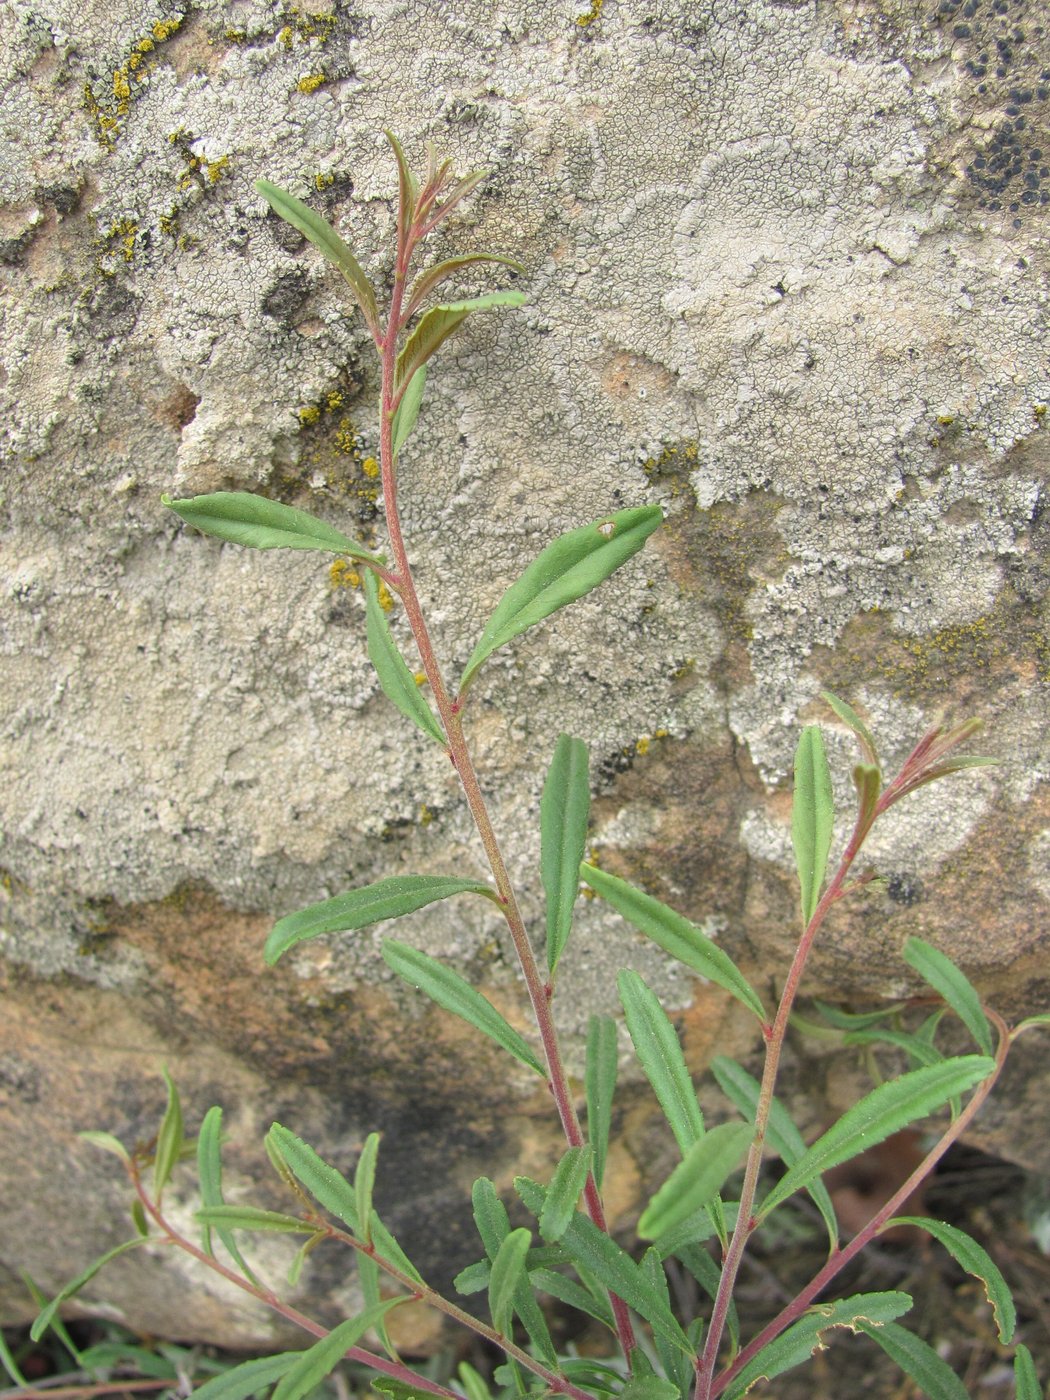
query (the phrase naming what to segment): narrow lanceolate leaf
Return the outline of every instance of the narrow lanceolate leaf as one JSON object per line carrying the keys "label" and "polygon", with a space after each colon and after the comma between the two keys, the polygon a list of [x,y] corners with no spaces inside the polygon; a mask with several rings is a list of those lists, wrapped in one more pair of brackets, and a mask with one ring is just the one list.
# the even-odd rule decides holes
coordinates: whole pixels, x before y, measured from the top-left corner
{"label": "narrow lanceolate leaf", "polygon": [[122,1254],[147,1242],[145,1237],[137,1236],[108,1251],[94,1261],[79,1275],[64,1287],[54,1299],[42,1310],[33,1323],[30,1334],[31,1340],[38,1341],[51,1324],[56,1315],[61,1304],[76,1294],[108,1263]]}
{"label": "narrow lanceolate leaf", "polygon": [[834,1327],[846,1327],[856,1333],[862,1322],[878,1327],[906,1313],[912,1307],[912,1299],[907,1293],[895,1292],[861,1294],[812,1308],[796,1323],[763,1349],[745,1366],[723,1392],[727,1400],[739,1400],[761,1379],[772,1380],[806,1361],[822,1344],[822,1334]]}
{"label": "narrow lanceolate leaf", "polygon": [[509,257],[482,253],[475,253],[455,257],[441,262],[422,272],[415,280],[409,292],[404,319],[411,318],[428,295],[442,282],[467,267],[482,262],[492,262],[508,266],[519,274],[527,271],[522,264]]}
{"label": "narrow lanceolate leaf", "polygon": [[981,1056],[964,1056],[914,1070],[879,1086],[845,1113],[841,1119],[809,1148],[804,1156],[791,1166],[765,1199],[756,1213],[759,1220],[798,1190],[807,1187],[828,1169],[850,1159],[911,1124],[932,1114],[954,1097],[972,1088],[995,1069],[995,1060]]}
{"label": "narrow lanceolate leaf", "polygon": [[[202,1206],[207,1207],[223,1206],[221,1145],[222,1139],[222,1109],[217,1105],[208,1110],[200,1126],[197,1142],[197,1160]],[[232,1232],[224,1225],[203,1224],[202,1243],[207,1254],[213,1255],[212,1234],[213,1228],[226,1250],[248,1280],[257,1284],[257,1279],[241,1255]]]}
{"label": "narrow lanceolate leaf", "polygon": [[967,1028],[982,1051],[990,1056],[994,1052],[991,1030],[976,990],[957,966],[942,952],[920,938],[912,936],[908,939],[903,952],[904,960],[924,978],[943,998]]}
{"label": "narrow lanceolate leaf", "polygon": [[486,658],[502,645],[561,608],[590,592],[638,551],[663,518],[661,508],[654,506],[624,510],[566,533],[547,546],[516,583],[509,588],[497,606],[467,664],[459,684],[462,692]]}
{"label": "narrow lanceolate leaf", "polygon": [[391,1232],[380,1219],[373,1208],[370,1216],[369,1233],[377,1256],[393,1266],[409,1279],[420,1284],[424,1282],[420,1273],[412,1263]]}
{"label": "narrow lanceolate leaf", "polygon": [[153,1186],[154,1196],[158,1201],[182,1152],[184,1141],[183,1119],[178,1091],[166,1068],[162,1072],[168,1091],[167,1105],[158,1133],[153,1166]]}
{"label": "narrow lanceolate leaf", "polygon": [[419,192],[418,183],[411,170],[399,140],[389,129],[384,129],[384,133],[393,150],[398,167],[399,181],[398,226],[399,249],[403,248],[407,231],[412,221]]}
{"label": "narrow lanceolate leaf", "polygon": [[392,444],[395,458],[415,426],[425,387],[426,377],[426,367],[421,365],[406,386],[393,416],[392,425]]}
{"label": "narrow lanceolate leaf", "polygon": [[1015,1400],[1043,1400],[1043,1395],[1031,1353],[1024,1344],[1018,1344],[1015,1350],[1014,1367],[1016,1394]]}
{"label": "narrow lanceolate leaf", "polygon": [[872,1338],[919,1387],[928,1400],[969,1400],[969,1393],[953,1370],[926,1342],[895,1322],[887,1321],[877,1326],[861,1319],[858,1324],[859,1330]]}
{"label": "narrow lanceolate leaf", "polygon": [[792,817],[792,836],[800,885],[803,920],[807,926],[818,904],[825,874],[832,835],[834,813],[830,775],[821,734],[818,726],[808,726],[803,729],[795,754]]}
{"label": "narrow lanceolate leaf", "polygon": [[276,1154],[287,1170],[304,1189],[312,1197],[327,1211],[343,1222],[355,1237],[361,1238],[361,1230],[356,1211],[356,1200],[354,1190],[349,1181],[335,1168],[326,1162],[309,1146],[285,1127],[274,1122],[267,1135],[267,1151]]}
{"label": "narrow lanceolate leaf", "polygon": [[376,561],[377,557],[344,534],[306,512],[249,492],[216,492],[177,500],[163,494],[162,503],[203,533],[234,543],[260,549],[287,548],[349,555],[360,560]]}
{"label": "narrow lanceolate leaf", "polygon": [[[741,1066],[727,1057],[717,1056],[712,1060],[710,1067],[718,1085],[743,1116],[753,1122],[756,1114],[760,1091],[759,1081]],[[766,1131],[766,1143],[778,1154],[786,1166],[792,1165],[806,1153],[806,1146],[801,1134],[781,1102],[773,1098]],[[838,1243],[838,1225],[830,1194],[821,1180],[817,1179],[809,1186],[809,1192],[827,1227],[830,1245],[833,1250]]]}
{"label": "narrow lanceolate leaf", "polygon": [[100,1149],[118,1157],[126,1165],[130,1165],[130,1157],[125,1147],[114,1135],[104,1132],[87,1130],[76,1133],[80,1139]]}
{"label": "narrow lanceolate leaf", "polygon": [[472,1187],[472,1204],[474,1220],[489,1260],[493,1259],[503,1241],[510,1232],[509,1218],[505,1207],[490,1179],[482,1177],[475,1180]]}
{"label": "narrow lanceolate leaf", "polygon": [[883,1044],[893,1046],[904,1051],[916,1065],[927,1065],[942,1062],[945,1057],[925,1038],[889,1027],[879,1027],[871,1030],[859,1030],[846,1033],[843,1039],[844,1045],[873,1044]]}
{"label": "narrow lanceolate leaf", "polygon": [[392,939],[383,941],[381,950],[384,960],[397,974],[432,998],[440,1006],[465,1020],[498,1043],[522,1063],[542,1076],[546,1074],[541,1063],[526,1041],[481,993],[452,969],[411,946]]}
{"label": "narrow lanceolate leaf", "polygon": [[621,970],[616,979],[625,1014],[627,1027],[639,1060],[673,1132],[683,1157],[700,1140],[704,1131],[703,1118],[675,1029],[656,996],[638,974],[629,970]]}
{"label": "narrow lanceolate leaf", "polygon": [[267,1389],[286,1374],[302,1355],[299,1350],[256,1359],[242,1363],[213,1377],[193,1391],[194,1400],[243,1400]]}
{"label": "narrow lanceolate leaf", "polygon": [[725,952],[695,925],[656,899],[638,890],[626,881],[585,863],[581,868],[582,879],[597,893],[609,901],[619,913],[666,952],[737,998],[765,1024],[766,1014],[761,1000]]}
{"label": "narrow lanceolate leaf", "polygon": [[[604,1287],[616,1294],[677,1348],[690,1353],[690,1343],[664,1301],[646,1278],[642,1270],[605,1232],[598,1229],[589,1218],[575,1211],[559,1242],[569,1257],[586,1273],[594,1275]],[[528,1209],[538,1217],[542,1214],[547,1194],[545,1188],[527,1178],[515,1178],[515,1188]]]}
{"label": "narrow lanceolate leaf", "polygon": [[547,960],[552,977],[570,935],[574,907],[579,888],[579,870],[584,854],[590,803],[588,757],[587,747],[582,741],[562,734],[557,741],[541,799],[541,876],[546,896]]}
{"label": "narrow lanceolate leaf", "polygon": [[[455,1281],[457,1289],[462,1292],[480,1291],[481,1287],[491,1287],[493,1263],[511,1233],[507,1212],[491,1180],[479,1177],[472,1186],[472,1203],[475,1222],[485,1248],[487,1259],[461,1273]],[[557,1367],[557,1355],[545,1321],[528,1279],[523,1272],[515,1292],[513,1305],[539,1354],[553,1366]],[[538,1251],[528,1251],[529,1258],[537,1258]]]}
{"label": "narrow lanceolate leaf", "polygon": [[265,947],[265,961],[271,966],[288,950],[304,940],[336,931],[350,931],[412,912],[432,903],[462,893],[473,893],[492,896],[491,887],[477,880],[438,876],[407,875],[391,877],[321,902],[278,921],[268,938]]}
{"label": "narrow lanceolate leaf", "polygon": [[379,316],[374,291],[366,275],[350,249],[331,225],[311,208],[290,194],[267,181],[260,179],[255,182],[255,188],[267,201],[276,213],[311,241],[344,276],[362,310],[369,329],[376,336],[380,335]]}
{"label": "narrow lanceolate leaf", "polygon": [[928,1233],[946,1248],[962,1269],[980,1280],[993,1309],[1000,1340],[1008,1345],[1012,1340],[1016,1324],[1016,1310],[1009,1287],[1001,1272],[986,1250],[964,1231],[943,1221],[922,1217],[897,1217],[887,1223],[887,1229],[896,1224],[907,1224],[917,1226]]}
{"label": "narrow lanceolate leaf", "polygon": [[379,1139],[379,1133],[373,1132],[368,1135],[359,1158],[354,1179],[355,1203],[357,1216],[364,1226],[363,1238],[365,1243],[370,1243],[370,1226],[372,1211],[372,1195],[374,1186]]}
{"label": "narrow lanceolate leaf", "polygon": [[197,1218],[203,1225],[263,1232],[311,1234],[316,1232],[316,1225],[292,1216],[255,1207],[226,1204],[200,1208],[197,1213]]}
{"label": "narrow lanceolate leaf", "polygon": [[390,629],[386,614],[379,601],[379,584],[373,572],[369,570],[365,572],[367,652],[385,694],[400,712],[431,738],[444,745],[446,741],[444,733],[396,645]]}
{"label": "narrow lanceolate leaf", "polygon": [[853,708],[845,701],[828,691],[821,691],[821,697],[856,736],[860,742],[866,761],[877,769],[881,767],[874,739],[870,731]]}
{"label": "narrow lanceolate leaf", "polygon": [[589,1020],[586,1055],[585,1086],[587,1110],[587,1133],[593,1156],[593,1170],[596,1184],[600,1189],[603,1179],[610,1132],[613,1100],[616,1082],[618,1055],[616,1022],[610,1017],[591,1016]]}
{"label": "narrow lanceolate leaf", "polygon": [[882,785],[881,772],[874,764],[855,764],[852,775],[858,798],[858,817],[861,824],[868,825],[874,819]]}
{"label": "narrow lanceolate leaf", "polygon": [[318,1386],[336,1367],[350,1348],[355,1346],[362,1336],[379,1322],[389,1310],[409,1300],[405,1296],[386,1300],[334,1328],[328,1335],[300,1354],[295,1364],[285,1372],[273,1392],[271,1400],[301,1400]]}
{"label": "narrow lanceolate leaf", "polygon": [[638,1235],[644,1239],[653,1240],[671,1230],[696,1211],[708,1206],[718,1194],[727,1178],[744,1161],[754,1130],[749,1124],[728,1123],[713,1128],[691,1148],[647,1206],[638,1223]]}
{"label": "narrow lanceolate leaf", "polygon": [[524,1265],[527,1252],[531,1242],[529,1229],[521,1228],[510,1232],[503,1240],[493,1260],[489,1284],[489,1303],[493,1326],[503,1336],[509,1335],[515,1297],[521,1284],[527,1282]]}
{"label": "narrow lanceolate leaf", "polygon": [[547,1191],[545,1202],[539,1218],[539,1228],[542,1239],[552,1243],[558,1241],[568,1226],[586,1182],[591,1167],[591,1150],[589,1146],[581,1146],[568,1149],[559,1162]]}
{"label": "narrow lanceolate leaf", "polygon": [[420,368],[425,365],[447,338],[465,321],[472,311],[501,306],[521,306],[526,299],[523,293],[515,291],[502,291],[435,307],[426,312],[405,344],[397,359],[395,381],[396,388],[408,383]]}
{"label": "narrow lanceolate leaf", "polygon": [[666,1379],[654,1375],[635,1378],[629,1381],[619,1393],[621,1400],[678,1400],[682,1392],[677,1384]]}
{"label": "narrow lanceolate leaf", "polygon": [[555,1298],[576,1310],[592,1317],[611,1330],[615,1330],[614,1317],[607,1298],[599,1299],[572,1279],[548,1269],[541,1268],[530,1272],[533,1286],[540,1292]]}

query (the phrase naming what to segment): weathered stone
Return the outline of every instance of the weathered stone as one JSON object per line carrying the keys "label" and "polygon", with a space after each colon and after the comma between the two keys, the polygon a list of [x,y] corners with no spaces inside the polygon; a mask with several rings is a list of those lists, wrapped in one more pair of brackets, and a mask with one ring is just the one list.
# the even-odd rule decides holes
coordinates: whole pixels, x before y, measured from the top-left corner
{"label": "weathered stone", "polygon": [[[807,991],[840,1003],[897,998],[913,989],[898,953],[913,932],[948,950],[1008,1017],[1046,1008],[1047,833],[1046,203],[1050,200],[1050,49],[1013,3],[1007,52],[992,9],[958,23],[887,0],[832,5],[553,0],[453,6],[397,0],[276,12],[261,0],[70,9],[20,0],[0,10],[0,278],[9,291],[2,356],[2,924],[0,1306],[6,1319],[29,1312],[18,1268],[51,1289],[127,1229],[119,1167],[74,1138],[88,1127],[149,1140],[163,1105],[162,1062],[180,1082],[191,1128],[213,1101],[227,1110],[230,1197],[281,1206],[259,1139],[276,1117],[349,1169],[368,1130],[383,1130],[379,1205],[435,1283],[477,1253],[466,1205],[472,1176],[546,1172],[560,1145],[547,1098],[474,1036],[394,982],[378,953],[381,929],[305,945],[268,973],[260,949],[274,916],[397,871],[484,871],[448,760],[385,704],[365,654],[361,594],[309,556],[250,555],[182,529],[159,494],[257,488],[382,544],[375,475],[377,374],[366,332],[319,255],[268,213],[252,184],[259,175],[291,189],[336,222],[382,289],[390,275],[394,169],[380,128],[392,126],[417,162],[429,137],[463,170],[490,167],[491,180],[439,237],[434,255],[493,248],[526,262],[527,308],[473,320],[433,366],[419,427],[401,456],[403,522],[443,659],[461,664],[504,587],[552,535],[620,505],[661,501],[668,524],[615,582],[494,657],[473,687],[469,730],[531,928],[543,928],[536,868],[538,792],[556,733],[582,734],[592,749],[595,848],[606,868],[630,876],[713,931],[765,993],[784,972],[797,930],[787,780],[799,723],[828,718],[815,697],[825,685],[862,704],[894,761],[942,706],[984,716],[1000,766],[916,793],[870,849],[887,881],[839,907],[816,951]],[[616,1011],[615,970],[635,965],[680,1018],[689,1064],[756,1050],[748,1016],[647,947],[597,901],[583,901],[555,1002],[575,1074],[588,1013]],[[244,1345],[286,1335],[237,1295],[165,1254],[123,1258],[93,1284],[84,1302],[144,1330]],[[397,935],[449,960],[527,1029],[511,948],[492,905],[465,898],[406,919]],[[622,1222],[673,1158],[626,1054],[608,1196]],[[1024,1163],[1044,1156],[1047,1073],[1030,1037],[974,1139]],[[860,1091],[857,1065],[799,1037],[785,1066],[784,1091],[811,1132]],[[337,1251],[318,1253],[299,1288],[301,1304],[332,1320],[355,1303],[352,1272]],[[848,810],[852,739],[828,724],[837,799]],[[191,1225],[189,1178],[174,1185],[173,1216]],[[409,1345],[433,1341],[432,1320],[404,1322]],[[276,1281],[288,1252],[267,1244],[261,1258]]]}

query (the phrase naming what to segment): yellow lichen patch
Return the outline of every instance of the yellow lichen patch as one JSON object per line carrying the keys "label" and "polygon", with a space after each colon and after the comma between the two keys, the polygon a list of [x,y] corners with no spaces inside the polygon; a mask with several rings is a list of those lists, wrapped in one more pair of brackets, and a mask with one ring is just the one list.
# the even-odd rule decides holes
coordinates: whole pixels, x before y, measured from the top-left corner
{"label": "yellow lichen patch", "polygon": [[643,465],[643,470],[651,481],[669,486],[672,497],[676,497],[688,489],[690,475],[698,464],[699,450],[697,442],[692,439],[666,447],[658,457],[648,459]]}
{"label": "yellow lichen patch", "polygon": [[335,183],[335,176],[329,173],[323,172],[317,172],[314,177],[315,187],[319,193]]}
{"label": "yellow lichen patch", "polygon": [[120,131],[122,119],[128,115],[135,92],[132,78],[137,84],[145,81],[153,67],[147,56],[155,53],[157,46],[175,34],[183,23],[183,16],[179,15],[167,20],[155,23],[149,33],[133,41],[129,47],[127,58],[111,74],[111,97],[107,92],[100,96],[90,84],[85,85],[85,106],[94,123],[97,138],[108,150],[112,148]]}
{"label": "yellow lichen patch", "polygon": [[380,463],[373,457],[369,456],[364,459],[361,464],[362,470],[365,476],[372,479],[377,478],[380,474]]}
{"label": "yellow lichen patch", "polygon": [[320,420],[321,414],[321,408],[316,405],[310,405],[299,409],[297,415],[301,425],[308,426],[316,423]]}
{"label": "yellow lichen patch", "polygon": [[332,564],[329,571],[330,583],[333,588],[358,588],[361,584],[361,577],[359,572],[349,561],[342,559],[337,559]]}
{"label": "yellow lichen patch", "polygon": [[184,16],[175,16],[170,19],[156,22],[152,27],[152,36],[158,42],[163,42],[177,32],[183,21]]}
{"label": "yellow lichen patch", "polygon": [[418,687],[422,687],[426,682],[425,672],[419,671],[413,674],[413,680]]}
{"label": "yellow lichen patch", "polygon": [[323,73],[313,73],[305,76],[300,79],[296,85],[299,92],[305,94],[311,94],[326,83],[328,77]]}
{"label": "yellow lichen patch", "polygon": [[421,804],[419,812],[419,824],[422,826],[428,826],[433,820],[434,814],[425,804]]}
{"label": "yellow lichen patch", "polygon": [[598,21],[600,17],[603,6],[604,0],[591,0],[591,2],[589,10],[576,18],[576,25],[581,28],[586,28]]}
{"label": "yellow lichen patch", "polygon": [[378,600],[381,607],[385,612],[391,611],[394,606],[394,598],[381,580],[378,585]]}
{"label": "yellow lichen patch", "polygon": [[340,495],[357,503],[361,522],[370,526],[376,514],[376,503],[379,499],[378,464],[372,469],[368,464],[376,460],[363,451],[354,419],[344,411],[344,402],[351,396],[342,386],[328,389],[315,403],[301,406],[296,413],[303,436],[297,474],[298,480],[310,480],[313,490]]}

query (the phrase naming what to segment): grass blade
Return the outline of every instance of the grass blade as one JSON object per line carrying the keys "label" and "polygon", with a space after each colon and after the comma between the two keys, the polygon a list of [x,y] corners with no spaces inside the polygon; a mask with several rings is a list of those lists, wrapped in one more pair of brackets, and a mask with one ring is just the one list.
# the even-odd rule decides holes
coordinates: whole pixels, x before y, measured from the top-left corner
{"label": "grass blade", "polygon": [[584,854],[590,805],[588,754],[586,744],[563,733],[557,741],[541,798],[541,877],[546,896],[547,960],[552,978],[569,937],[580,880],[579,873]]}
{"label": "grass blade", "polygon": [[548,545],[504,595],[485,628],[459,682],[462,693],[484,661],[499,647],[561,608],[590,592],[637,552],[662,520],[661,508],[654,506],[619,511],[598,521],[566,533]]}
{"label": "grass blade", "polygon": [[822,1344],[822,1334],[834,1327],[847,1327],[856,1332],[862,1322],[878,1327],[906,1313],[912,1306],[912,1298],[902,1291],[856,1295],[811,1309],[796,1323],[758,1353],[740,1372],[724,1392],[725,1400],[738,1400],[761,1379],[772,1380],[806,1361]]}
{"label": "grass blade", "polygon": [[818,904],[824,879],[833,831],[834,813],[830,774],[820,730],[817,726],[807,726],[802,732],[795,754],[792,817],[792,837],[800,886],[803,921],[808,925]]}
{"label": "grass blade", "polygon": [[954,1372],[932,1347],[920,1338],[895,1322],[889,1320],[877,1326],[861,1319],[858,1323],[859,1330],[877,1342],[895,1362],[919,1387],[928,1400],[969,1400],[969,1393]]}
{"label": "grass blade", "polygon": [[248,492],[217,492],[179,499],[163,494],[162,503],[203,533],[229,542],[260,549],[287,548],[345,554],[360,560],[376,562],[377,557],[337,530],[305,512]]}
{"label": "grass blade", "polygon": [[373,570],[365,570],[367,652],[385,694],[400,712],[426,734],[444,746],[447,741],[443,730],[394,641],[386,614],[380,602],[378,582]]}
{"label": "grass blade", "polygon": [[385,939],[381,948],[383,958],[397,974],[432,998],[440,1006],[465,1020],[495,1041],[526,1066],[542,1076],[546,1073],[537,1057],[524,1039],[480,992],[453,970],[419,950],[393,939]]}
{"label": "grass blade", "polygon": [[981,1281],[993,1310],[1000,1340],[1006,1345],[1012,1341],[1016,1325],[1016,1310],[1008,1284],[998,1267],[984,1248],[963,1230],[940,1220],[922,1217],[897,1217],[887,1223],[886,1229],[896,1224],[908,1224],[917,1226],[928,1233],[946,1248],[962,1269]]}
{"label": "grass blade", "polygon": [[671,1230],[695,1212],[710,1205],[729,1176],[744,1159],[753,1135],[753,1129],[749,1124],[727,1123],[713,1128],[694,1144],[648,1204],[638,1223],[638,1234],[642,1239],[653,1240]]}
{"label": "grass blade", "polygon": [[376,338],[380,335],[379,315],[374,291],[366,275],[348,246],[329,223],[312,209],[294,196],[265,180],[260,179],[255,182],[255,188],[278,215],[309,239],[342,274],[350,287],[363,313],[369,329]]}
{"label": "grass blade", "polygon": [[623,970],[618,974],[617,983],[629,1033],[642,1067],[673,1132],[683,1157],[704,1136],[703,1118],[675,1029],[655,995],[639,975],[631,970]]}
{"label": "grass blade", "polygon": [[451,877],[418,875],[391,877],[318,903],[278,921],[265,943],[265,960],[271,966],[288,950],[304,940],[336,931],[351,931],[415,911],[431,903],[462,893],[474,893],[493,897],[490,887],[481,881]]}
{"label": "grass blade", "polygon": [[993,1041],[990,1027],[975,989],[967,978],[948,956],[920,938],[912,936],[908,939],[903,952],[904,960],[932,986],[961,1020],[985,1054],[993,1055]]}
{"label": "grass blade", "polygon": [[615,1021],[608,1017],[593,1016],[589,1019],[586,1057],[585,1086],[587,1113],[587,1133],[593,1156],[593,1170],[596,1183],[600,1189],[603,1180],[611,1123],[613,1101],[618,1067],[617,1030]]}
{"label": "grass blade", "polygon": [[980,1056],[963,1056],[914,1070],[879,1086],[845,1113],[841,1119],[809,1148],[772,1189],[755,1213],[760,1220],[797,1190],[807,1187],[824,1172],[870,1148],[911,1123],[927,1117],[957,1095],[966,1092],[995,1069],[995,1060]]}
{"label": "grass blade", "polygon": [[726,953],[695,925],[656,899],[638,890],[626,881],[585,863],[581,868],[581,875],[587,884],[610,903],[627,920],[672,956],[733,995],[765,1024],[766,1014],[760,999]]}

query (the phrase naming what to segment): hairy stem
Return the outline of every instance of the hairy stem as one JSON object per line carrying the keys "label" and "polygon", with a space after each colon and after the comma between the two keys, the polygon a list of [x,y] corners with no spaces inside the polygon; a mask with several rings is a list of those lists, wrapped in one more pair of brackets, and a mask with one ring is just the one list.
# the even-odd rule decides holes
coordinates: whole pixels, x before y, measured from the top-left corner
{"label": "hairy stem", "polygon": [[842,1270],[875,1238],[915,1191],[929,1176],[950,1146],[958,1140],[977,1114],[998,1080],[1010,1047],[1009,1031],[1000,1017],[988,1008],[985,1012],[995,1023],[999,1032],[996,1067],[979,1086],[963,1110],[909,1177],[844,1248],[834,1250],[823,1267],[789,1304],[738,1355],[732,1365],[720,1375],[711,1388],[712,1399],[720,1395],[752,1358],[800,1317]]}
{"label": "hairy stem", "polygon": [[[542,977],[492,823],[464,733],[460,710],[445,684],[414,583],[401,528],[397,502],[397,484],[393,447],[393,417],[399,392],[396,382],[397,341],[403,323],[402,310],[408,266],[415,245],[423,232],[417,222],[399,251],[386,334],[381,347],[382,374],[380,454],[386,524],[394,563],[393,576],[447,740],[446,752],[459,778],[493,877],[500,905],[518,957],[543,1048],[548,1075],[548,1084],[569,1147],[582,1146],[585,1141],[563,1062],[551,1008],[552,988]],[[625,1303],[613,1293],[611,1299],[619,1341],[628,1358],[637,1344]],[[588,1214],[599,1230],[609,1231],[600,1195],[592,1173],[585,1186],[584,1197]]]}

